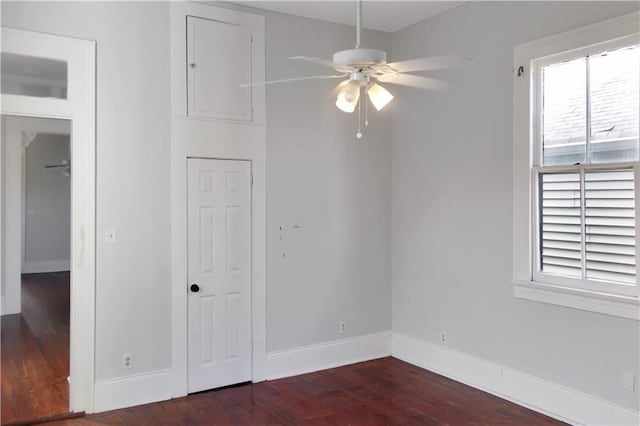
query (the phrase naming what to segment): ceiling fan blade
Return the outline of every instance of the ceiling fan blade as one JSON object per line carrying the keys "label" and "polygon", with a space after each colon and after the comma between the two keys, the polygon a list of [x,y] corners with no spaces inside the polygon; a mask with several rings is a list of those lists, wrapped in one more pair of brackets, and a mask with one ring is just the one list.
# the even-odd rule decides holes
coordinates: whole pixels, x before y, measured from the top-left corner
{"label": "ceiling fan blade", "polygon": [[401,73],[433,70],[437,69],[461,67],[469,65],[473,62],[470,58],[461,56],[440,56],[436,57],[421,58],[403,61],[389,63],[388,66]]}
{"label": "ceiling fan blade", "polygon": [[441,90],[445,89],[449,86],[447,82],[429,77],[412,75],[408,74],[396,73],[398,74],[391,74],[380,76],[378,80],[384,83],[401,85],[426,90]]}
{"label": "ceiling fan blade", "polygon": [[292,60],[308,62],[324,66],[331,68],[335,68],[335,66],[333,62],[328,60],[314,57],[302,56],[292,56],[287,59]]}
{"label": "ceiling fan blade", "polygon": [[344,78],[348,74],[341,74],[339,75],[322,75],[302,77],[268,81],[255,83],[245,84],[239,86],[243,88],[249,87],[266,85],[284,83],[298,81],[318,79],[333,79]]}

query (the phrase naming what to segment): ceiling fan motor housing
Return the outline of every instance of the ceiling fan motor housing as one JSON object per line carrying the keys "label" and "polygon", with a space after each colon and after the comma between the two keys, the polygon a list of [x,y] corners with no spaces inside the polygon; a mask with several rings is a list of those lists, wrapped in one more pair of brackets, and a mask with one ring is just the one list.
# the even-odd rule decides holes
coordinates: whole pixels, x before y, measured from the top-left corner
{"label": "ceiling fan motor housing", "polygon": [[356,68],[382,64],[386,64],[386,54],[383,50],[373,49],[356,48],[340,51],[333,55],[333,60],[334,64],[338,65],[354,67]]}

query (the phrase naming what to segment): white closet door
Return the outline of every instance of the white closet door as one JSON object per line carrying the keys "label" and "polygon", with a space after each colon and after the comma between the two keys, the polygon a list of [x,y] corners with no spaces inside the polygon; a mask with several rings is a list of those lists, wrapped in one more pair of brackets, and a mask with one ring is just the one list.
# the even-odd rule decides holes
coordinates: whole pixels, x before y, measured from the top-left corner
{"label": "white closet door", "polygon": [[189,16],[187,20],[187,45],[188,115],[202,117],[246,121],[252,121],[252,88],[240,86],[252,82],[251,57],[252,37],[250,28],[245,26]]}
{"label": "white closet door", "polygon": [[188,356],[189,392],[196,392],[243,382],[251,380],[251,205],[250,162],[244,161],[200,159],[188,159]]}

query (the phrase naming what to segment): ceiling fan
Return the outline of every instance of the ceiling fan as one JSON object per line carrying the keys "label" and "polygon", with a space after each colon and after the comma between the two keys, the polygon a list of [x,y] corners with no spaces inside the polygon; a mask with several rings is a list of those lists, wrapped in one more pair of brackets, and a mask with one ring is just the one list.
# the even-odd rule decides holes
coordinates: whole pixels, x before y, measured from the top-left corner
{"label": "ceiling fan", "polygon": [[67,177],[69,177],[71,172],[71,165],[69,160],[63,160],[60,164],[46,165],[43,166],[43,168],[48,169],[62,168],[62,174]]}
{"label": "ceiling fan", "polygon": [[[441,80],[408,73],[463,66],[472,62],[469,58],[458,56],[446,56],[423,58],[387,63],[386,52],[378,49],[363,48],[361,40],[362,24],[362,0],[356,0],[356,43],[354,48],[336,52],[333,56],[332,61],[308,56],[293,56],[288,59],[313,63],[333,69],[340,74],[320,75],[269,81],[245,85],[250,86],[266,84],[284,83],[294,81],[318,79],[344,79],[333,91],[337,92],[336,101],[336,106],[341,110],[348,113],[354,112],[357,106],[359,116],[357,138],[362,138],[362,133],[360,127],[361,104],[360,100],[362,90],[366,91],[369,99],[376,110],[380,111],[393,99],[393,95],[379,83],[401,85],[424,90],[439,90],[447,87],[447,83]],[[368,104],[365,100],[365,116],[364,125],[368,126]]]}

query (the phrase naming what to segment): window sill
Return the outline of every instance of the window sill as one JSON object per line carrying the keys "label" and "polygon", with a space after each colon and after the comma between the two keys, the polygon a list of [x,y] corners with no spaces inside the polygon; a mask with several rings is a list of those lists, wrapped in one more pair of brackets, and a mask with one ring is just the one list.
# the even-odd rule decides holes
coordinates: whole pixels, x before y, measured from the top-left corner
{"label": "window sill", "polygon": [[640,321],[640,299],[636,297],[622,296],[593,292],[546,284],[530,281],[513,281],[514,287],[514,295],[516,298],[529,300],[609,315]]}

